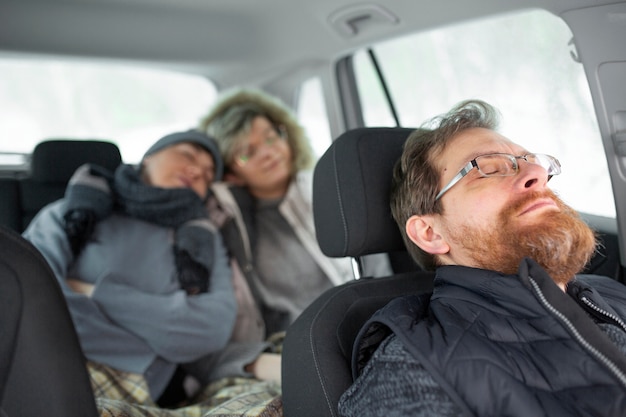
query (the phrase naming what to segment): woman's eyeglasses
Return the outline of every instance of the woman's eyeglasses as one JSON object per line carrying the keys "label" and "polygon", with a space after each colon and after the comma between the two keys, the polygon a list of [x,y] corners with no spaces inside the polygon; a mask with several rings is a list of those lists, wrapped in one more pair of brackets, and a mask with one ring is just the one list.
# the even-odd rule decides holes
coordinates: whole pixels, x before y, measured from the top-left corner
{"label": "woman's eyeglasses", "polygon": [[252,145],[248,144],[242,147],[241,149],[234,153],[233,160],[240,166],[245,166],[257,156],[261,148],[266,146],[268,147],[272,147],[279,143],[286,141],[288,137],[286,128],[283,126],[279,126],[275,129],[271,131],[273,132],[267,136],[259,145]]}

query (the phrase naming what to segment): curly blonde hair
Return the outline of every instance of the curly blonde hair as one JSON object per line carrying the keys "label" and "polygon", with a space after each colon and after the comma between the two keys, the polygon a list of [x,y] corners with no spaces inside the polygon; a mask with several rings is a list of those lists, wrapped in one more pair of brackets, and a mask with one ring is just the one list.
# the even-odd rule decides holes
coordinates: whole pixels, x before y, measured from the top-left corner
{"label": "curly blonde hair", "polygon": [[248,133],[253,119],[259,116],[265,117],[276,127],[283,126],[287,132],[288,142],[292,151],[293,165],[293,175],[302,170],[311,168],[314,163],[313,152],[308,138],[303,127],[297,122],[296,118],[285,104],[277,99],[259,90],[247,89],[237,89],[224,94],[214,106],[207,116],[200,121],[199,129],[215,138],[218,144],[226,166],[232,165],[234,149],[240,138]]}

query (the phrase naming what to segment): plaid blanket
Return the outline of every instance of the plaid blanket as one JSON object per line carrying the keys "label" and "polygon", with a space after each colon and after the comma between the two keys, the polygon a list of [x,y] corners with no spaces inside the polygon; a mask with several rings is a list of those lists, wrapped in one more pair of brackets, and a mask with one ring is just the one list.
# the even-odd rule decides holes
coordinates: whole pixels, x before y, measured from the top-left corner
{"label": "plaid blanket", "polygon": [[159,408],[150,397],[145,379],[140,375],[118,371],[104,365],[88,362],[88,368],[97,406],[101,417],[265,417],[283,417],[280,383],[246,378],[226,378],[215,382],[204,388],[186,404],[174,409]]}

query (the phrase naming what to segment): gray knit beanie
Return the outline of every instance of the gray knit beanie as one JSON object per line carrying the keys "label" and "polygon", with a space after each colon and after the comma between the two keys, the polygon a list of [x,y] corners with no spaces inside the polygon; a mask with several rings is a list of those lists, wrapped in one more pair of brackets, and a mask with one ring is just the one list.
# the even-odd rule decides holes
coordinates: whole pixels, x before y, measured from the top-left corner
{"label": "gray knit beanie", "polygon": [[213,138],[203,133],[196,130],[188,130],[190,131],[180,132],[169,134],[160,139],[156,142],[147,150],[142,159],[167,147],[180,143],[187,142],[199,145],[212,155],[214,161],[215,169],[214,180],[217,181],[221,180],[223,173],[223,161],[217,144]]}

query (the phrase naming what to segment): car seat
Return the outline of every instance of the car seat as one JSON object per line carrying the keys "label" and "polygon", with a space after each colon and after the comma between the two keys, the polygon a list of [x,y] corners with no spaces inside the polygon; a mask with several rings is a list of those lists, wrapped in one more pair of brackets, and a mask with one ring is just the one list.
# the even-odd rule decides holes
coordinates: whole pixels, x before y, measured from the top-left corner
{"label": "car seat", "polygon": [[[328,290],[312,303],[288,329],[283,347],[282,366],[283,407],[285,417],[314,417],[337,416],[337,405],[340,395],[353,383],[350,366],[353,341],[364,321],[393,298],[410,293],[431,292],[434,273],[422,271],[413,263],[413,270],[381,278],[362,278]],[[403,128],[359,128],[344,133],[333,143],[317,163],[314,174],[313,193],[313,208],[317,238],[323,252],[328,256],[357,258],[366,254],[406,251],[399,229],[392,217],[389,202],[389,193],[393,166],[401,154],[404,142],[413,129]]]}
{"label": "car seat", "polygon": [[32,153],[30,175],[25,178],[0,178],[0,199],[2,203],[0,207],[0,224],[22,233],[35,215],[46,205],[63,197],[67,183],[77,168],[84,163],[93,163],[113,171],[122,161],[118,146],[110,142],[97,140],[77,140],[51,139],[38,143]]}
{"label": "car seat", "polygon": [[0,317],[0,416],[17,417],[47,416],[54,417],[86,417],[98,415],[82,350],[60,287],[52,271],[38,250],[16,232],[0,226]]}

